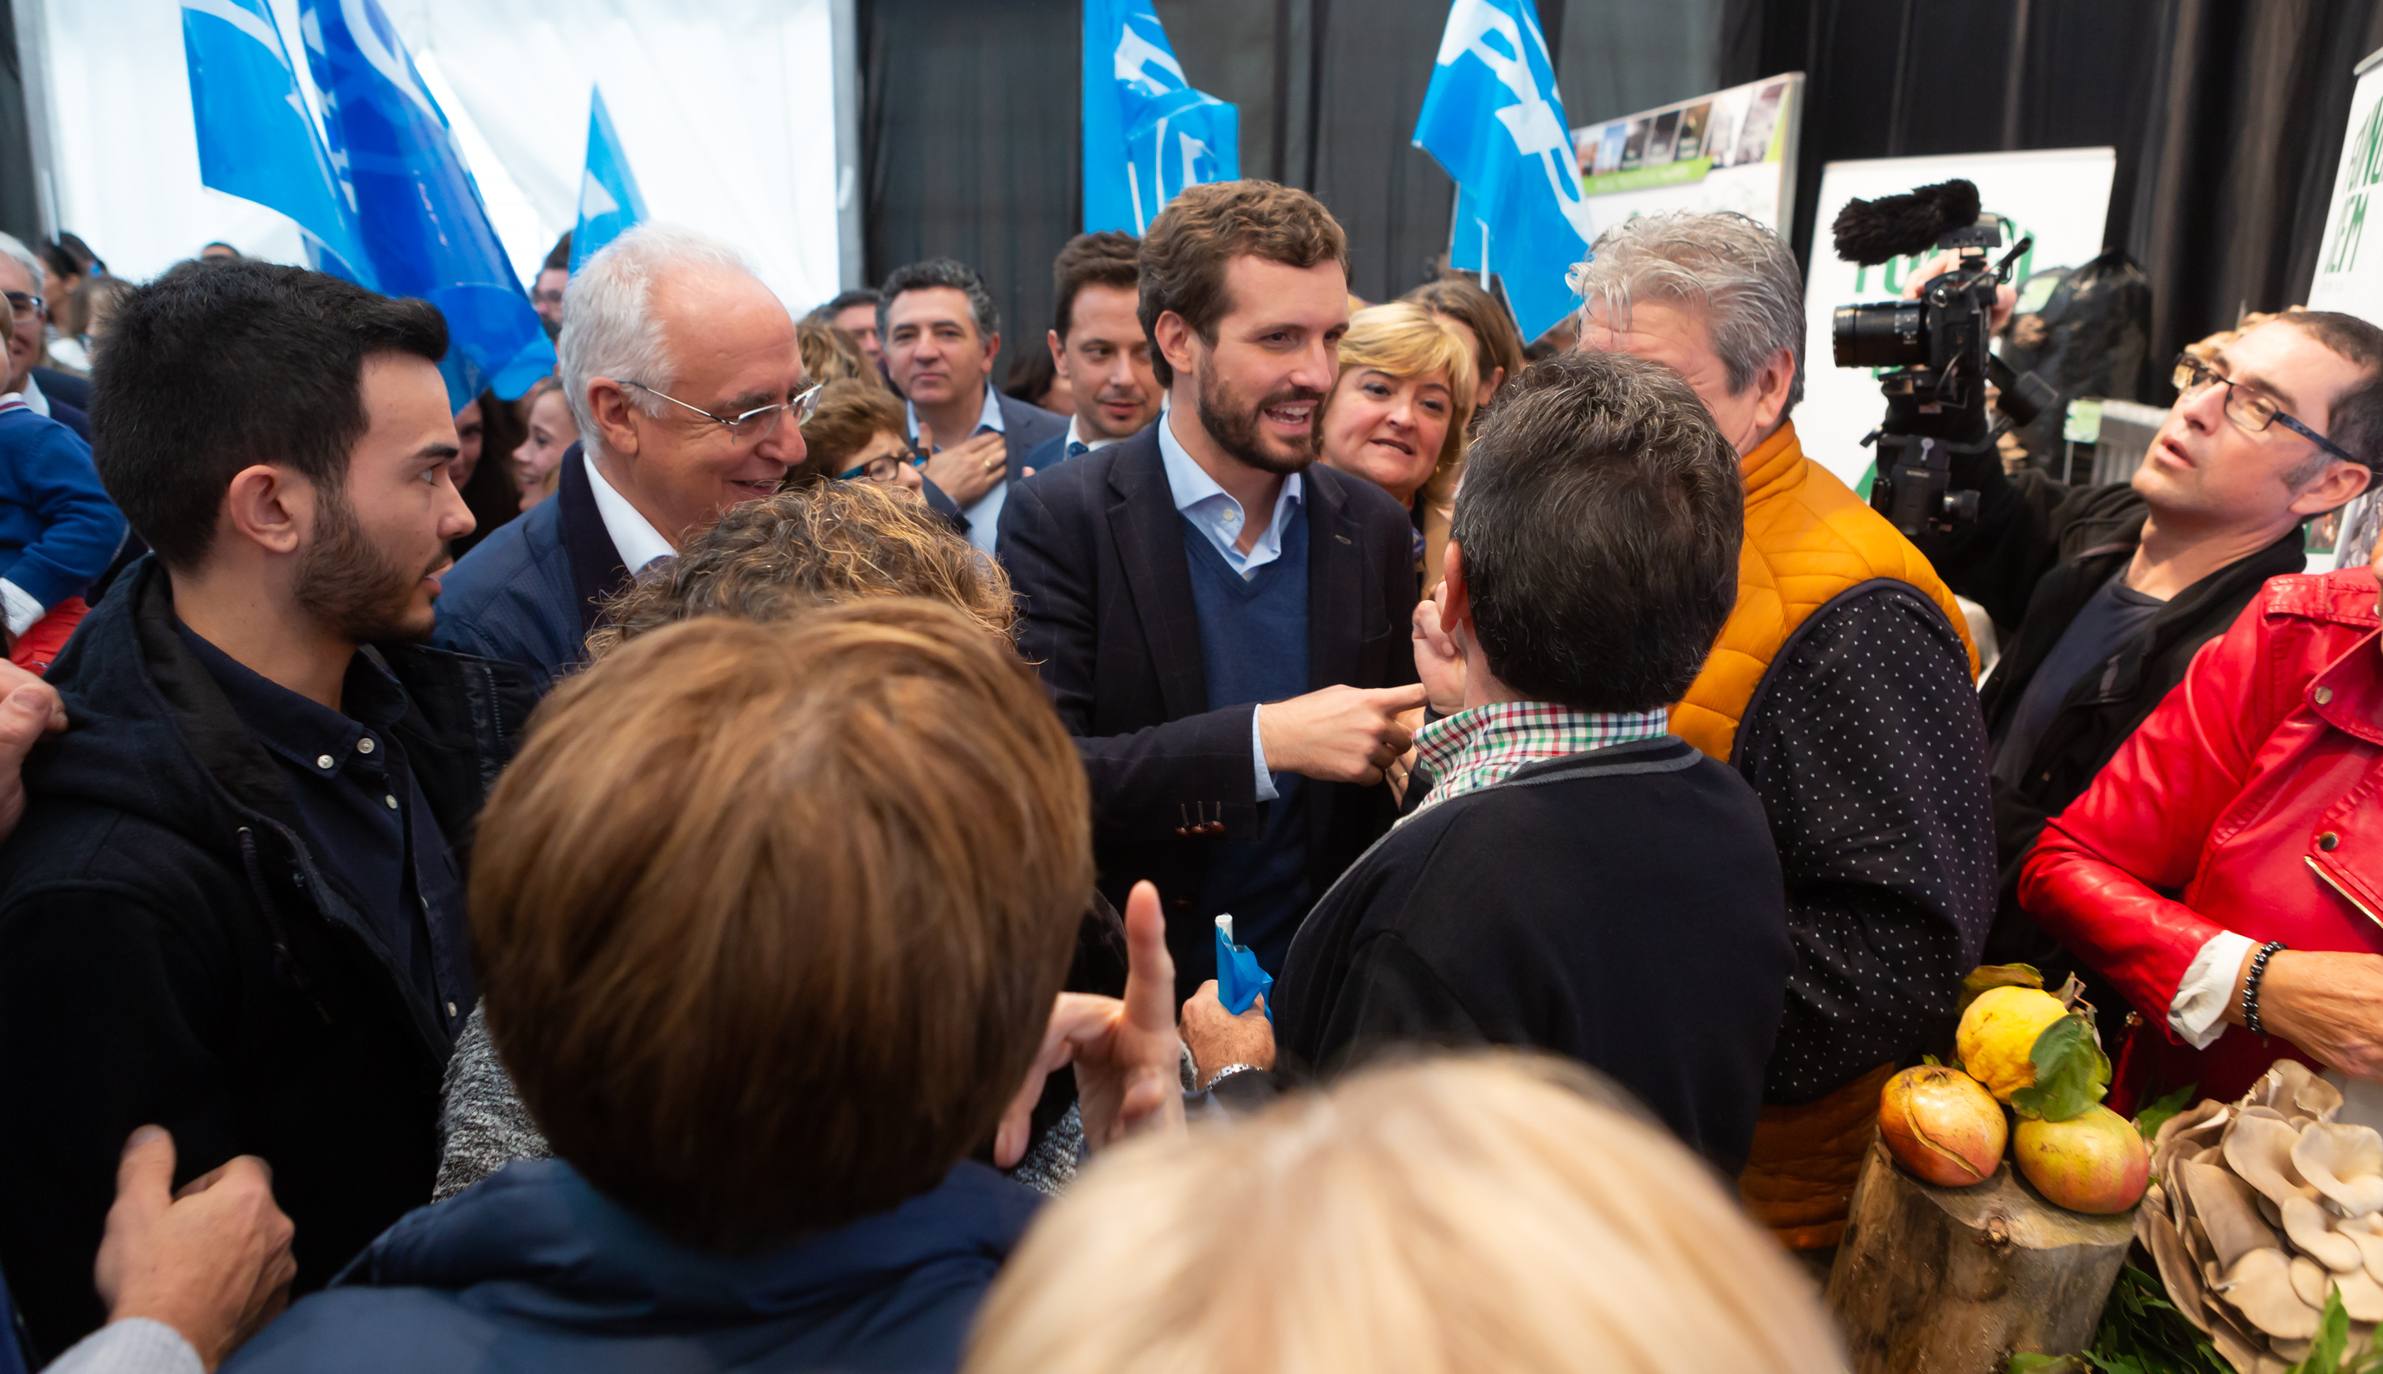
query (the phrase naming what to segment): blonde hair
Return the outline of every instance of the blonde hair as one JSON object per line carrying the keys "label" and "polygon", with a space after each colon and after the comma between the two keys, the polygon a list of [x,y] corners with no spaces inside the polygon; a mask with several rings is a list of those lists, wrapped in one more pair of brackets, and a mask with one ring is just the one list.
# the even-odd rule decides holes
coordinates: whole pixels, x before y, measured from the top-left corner
{"label": "blonde hair", "polygon": [[1477,368],[1472,342],[1458,334],[1447,322],[1422,305],[1403,301],[1368,307],[1355,313],[1338,349],[1339,375],[1361,368],[1370,368],[1401,379],[1445,373],[1450,391],[1451,411],[1448,427],[1434,469],[1434,475],[1461,465],[1467,439],[1466,433],[1477,396]]}
{"label": "blonde hair", "polygon": [[1182,1374],[1346,1370],[1391,1374],[1576,1370],[1807,1374],[1846,1367],[1839,1342],[1810,1282],[1703,1164],[1658,1127],[1608,1103],[1613,1093],[1577,1064],[1495,1050],[1372,1069],[1243,1121],[1133,1142],[1098,1162],[1040,1219],[1002,1272],[982,1312],[965,1368],[972,1374],[1090,1374],[1125,1368]]}

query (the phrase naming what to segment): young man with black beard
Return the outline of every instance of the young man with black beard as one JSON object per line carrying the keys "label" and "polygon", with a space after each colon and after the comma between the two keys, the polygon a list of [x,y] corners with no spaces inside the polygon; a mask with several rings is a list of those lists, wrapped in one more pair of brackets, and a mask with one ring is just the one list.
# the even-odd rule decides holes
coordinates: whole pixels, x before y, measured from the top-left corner
{"label": "young man with black beard", "polygon": [[1379,487],[1314,464],[1318,413],[1337,376],[1337,344],[1348,322],[1345,233],[1308,193],[1257,180],[1190,188],[1154,221],[1140,248],[1139,315],[1171,407],[1132,439],[1071,460],[1020,485],[1002,513],[999,549],[1021,604],[1020,647],[1040,668],[1091,776],[1100,886],[1114,903],[1145,877],[1164,894],[1170,943],[1185,992],[1213,970],[1212,918],[1233,914],[1238,936],[1275,969],[1313,899],[1390,824],[1395,808],[1384,774],[1411,742],[1400,714],[1423,706],[1407,630],[1416,598],[1409,518]]}
{"label": "young man with black beard", "polygon": [[246,262],[177,269],[123,305],[97,376],[101,479],[152,550],[90,614],[50,675],[72,727],[36,750],[25,771],[26,816],[0,855],[0,1032],[17,1124],[0,1147],[13,1187],[0,1191],[0,1259],[39,1343],[60,1350],[103,1317],[91,1279],[120,1145],[145,1122],[173,1133],[179,1185],[245,1153],[263,1157],[297,1233],[298,1289],[320,1286],[381,1229],[429,1196],[443,1065],[476,995],[464,920],[461,843],[534,698],[526,671],[425,649],[450,542],[473,525],[449,475],[458,441],[438,363],[449,341],[438,311],[301,269]]}

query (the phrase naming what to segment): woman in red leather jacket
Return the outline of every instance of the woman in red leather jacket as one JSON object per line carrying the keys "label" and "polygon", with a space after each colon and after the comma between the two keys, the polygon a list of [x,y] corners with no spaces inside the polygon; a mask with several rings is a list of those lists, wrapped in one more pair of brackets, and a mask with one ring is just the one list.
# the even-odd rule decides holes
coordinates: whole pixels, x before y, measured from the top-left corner
{"label": "woman in red leather jacket", "polygon": [[2374,571],[2273,578],[2223,637],[2203,648],[2182,681],[2116,754],[2087,791],[2049,825],[2024,867],[2020,897],[2027,910],[2134,1004],[2120,1034],[2113,1104],[2124,1110],[2174,1088],[2197,1083],[2199,1096],[2232,1099],[2284,1054],[2364,1078],[2383,1078],[2383,809],[2371,804],[2383,785],[2383,662]]}

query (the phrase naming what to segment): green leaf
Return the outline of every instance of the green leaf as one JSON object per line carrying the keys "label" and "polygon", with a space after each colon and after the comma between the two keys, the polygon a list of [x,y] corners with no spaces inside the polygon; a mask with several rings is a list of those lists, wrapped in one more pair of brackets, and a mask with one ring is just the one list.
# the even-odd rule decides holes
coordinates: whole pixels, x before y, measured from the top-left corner
{"label": "green leaf", "polygon": [[2329,1289],[2326,1305],[2308,1355],[2304,1360],[2292,1367],[2290,1374],[2341,1374],[2344,1358],[2348,1352],[2348,1318],[2337,1287]]}
{"label": "green leaf", "polygon": [[2157,1276],[2131,1263],[2123,1266],[2084,1361],[2101,1374],[2234,1374],[2205,1336],[2173,1309]]}
{"label": "green leaf", "polygon": [[2165,1123],[2193,1102],[2197,1084],[2182,1087],[2144,1107],[2135,1118],[2136,1127],[2144,1140],[2149,1143]]}
{"label": "green leaf", "polygon": [[2103,1099],[2112,1069],[2087,1018],[2073,1014],[2051,1025],[2039,1036],[2031,1051],[2035,1083],[2012,1094],[2010,1105],[2021,1116],[2049,1121],[2063,1121],[2077,1116]]}
{"label": "green leaf", "polygon": [[2015,1352],[2010,1355],[2004,1374],[2081,1374],[2076,1357],[2065,1355],[2052,1355],[2022,1352]]}
{"label": "green leaf", "polygon": [[2043,977],[2039,970],[2029,964],[2016,964],[1979,966],[1964,977],[1956,1007],[1956,1018],[1981,994],[1996,987],[2015,986],[2043,988]]}

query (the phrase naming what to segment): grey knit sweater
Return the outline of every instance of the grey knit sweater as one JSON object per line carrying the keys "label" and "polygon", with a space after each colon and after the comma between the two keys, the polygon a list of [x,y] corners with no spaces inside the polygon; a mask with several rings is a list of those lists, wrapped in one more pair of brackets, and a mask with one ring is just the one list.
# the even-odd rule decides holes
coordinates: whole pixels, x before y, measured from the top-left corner
{"label": "grey knit sweater", "polygon": [[[432,1200],[443,1200],[487,1178],[514,1160],[550,1158],[553,1150],[521,1100],[494,1049],[481,1008],[474,1007],[459,1038],[446,1073],[443,1112],[444,1146]],[[1072,1180],[1082,1153],[1082,1134],[1079,1113],[1074,1107],[1036,1140],[1011,1176],[1047,1195],[1056,1195]]]}

